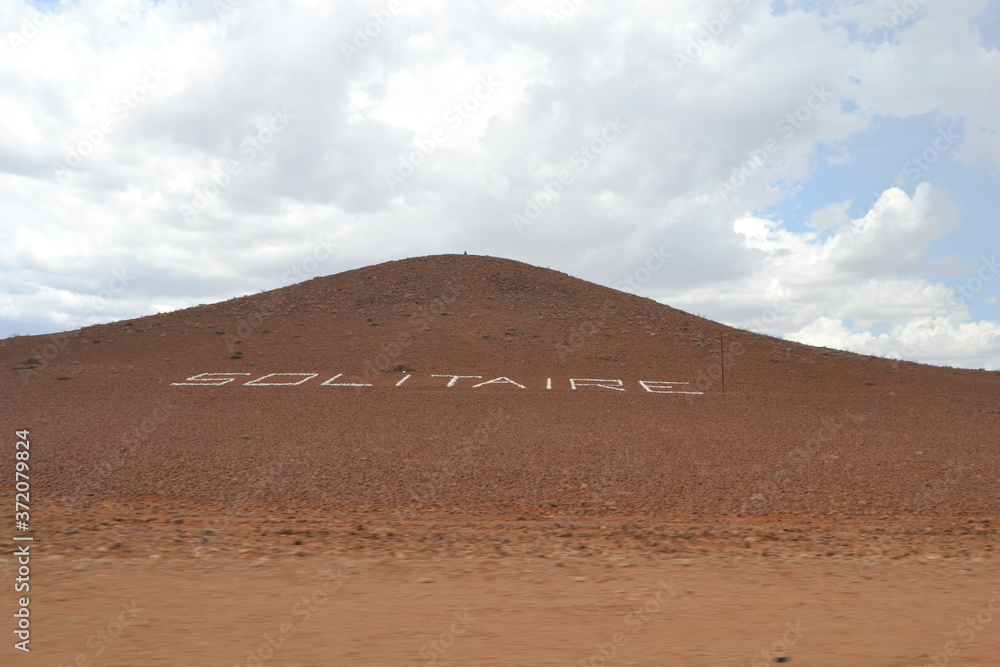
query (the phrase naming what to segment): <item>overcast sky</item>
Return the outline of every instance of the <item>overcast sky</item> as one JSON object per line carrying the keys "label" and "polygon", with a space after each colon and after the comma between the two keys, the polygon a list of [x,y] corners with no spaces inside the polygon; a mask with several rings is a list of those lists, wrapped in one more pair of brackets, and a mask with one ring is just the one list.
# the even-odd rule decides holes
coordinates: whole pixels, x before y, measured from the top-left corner
{"label": "overcast sky", "polygon": [[0,0],[0,336],[53,332],[212,302],[388,260],[461,251],[516,259],[635,293],[723,322],[808,343],[946,365],[1000,369],[1000,276],[997,217],[1000,156],[1000,2],[981,0],[875,0],[776,2],[748,0],[442,2],[431,0],[332,1],[269,0],[45,2]]}

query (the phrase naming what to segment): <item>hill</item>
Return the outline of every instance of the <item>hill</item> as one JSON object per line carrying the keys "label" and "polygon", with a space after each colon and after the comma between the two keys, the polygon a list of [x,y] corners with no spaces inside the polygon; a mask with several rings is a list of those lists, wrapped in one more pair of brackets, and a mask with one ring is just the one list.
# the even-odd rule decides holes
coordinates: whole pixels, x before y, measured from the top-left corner
{"label": "hill", "polygon": [[949,517],[997,513],[1000,373],[925,366],[811,347],[724,326],[653,301],[592,284],[561,273],[492,257],[448,255],[401,260],[332,275],[257,295],[55,335],[11,338],[0,342],[5,425],[31,431],[33,487],[43,497],[93,503],[105,500],[181,499],[208,508],[295,507],[326,511],[428,509],[468,512],[633,513],[676,517],[799,516],[839,518],[902,516]]}

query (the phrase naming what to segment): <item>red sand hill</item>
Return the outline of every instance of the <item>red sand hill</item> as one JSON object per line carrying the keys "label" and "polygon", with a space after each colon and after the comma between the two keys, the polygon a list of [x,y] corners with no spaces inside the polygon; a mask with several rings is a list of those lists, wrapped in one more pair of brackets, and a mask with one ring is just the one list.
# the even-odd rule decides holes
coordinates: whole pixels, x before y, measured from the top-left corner
{"label": "red sand hill", "polygon": [[[892,361],[802,345],[723,326],[664,305],[525,264],[489,257],[446,255],[396,261],[316,279],[272,292],[56,335],[0,340],[3,422],[9,430],[31,429],[33,492],[73,500],[184,498],[206,507],[305,506],[321,509],[428,508],[482,512],[501,510],[616,511],[681,516],[788,515],[846,517],[995,515],[1000,507],[995,481],[1000,473],[1000,374]],[[720,335],[724,337],[725,392],[720,363]]]}

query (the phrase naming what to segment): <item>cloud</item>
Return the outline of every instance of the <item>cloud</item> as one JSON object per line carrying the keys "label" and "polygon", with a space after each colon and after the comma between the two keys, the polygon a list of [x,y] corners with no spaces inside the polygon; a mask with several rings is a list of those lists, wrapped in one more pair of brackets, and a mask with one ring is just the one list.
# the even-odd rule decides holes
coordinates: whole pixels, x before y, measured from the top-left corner
{"label": "cloud", "polygon": [[[973,23],[985,2],[928,3],[897,21],[894,2],[792,3],[785,13],[751,0],[655,2],[512,2],[496,8],[470,3],[260,1],[56,3],[48,14],[25,2],[0,2],[0,99],[8,129],[0,138],[0,241],[14,251],[1,269],[0,322],[10,330],[53,330],[278,287],[320,242],[337,246],[315,270],[319,275],[401,257],[462,250],[511,257],[613,286],[631,280],[630,289],[731,322],[751,322],[778,301],[787,305],[770,327],[791,336],[831,317],[856,334],[896,340],[914,318],[950,317],[951,288],[928,272],[958,271],[979,248],[941,249],[949,234],[976,224],[956,203],[974,195],[937,184],[938,173],[923,168],[899,188],[887,188],[869,214],[853,220],[846,196],[804,212],[800,221],[773,219],[760,213],[794,193],[826,164],[859,162],[844,145],[883,118],[935,114],[964,128],[947,151],[971,170],[997,166],[999,92],[988,86],[1000,52],[987,48]],[[566,171],[572,177],[521,233],[511,221]],[[114,269],[135,276],[97,316],[85,306],[105,288]],[[622,133],[587,153],[609,121],[622,123]],[[654,253],[671,258],[649,275],[640,270]],[[923,140],[900,154],[896,167],[927,146]]]}
{"label": "cloud", "polygon": [[[956,208],[945,191],[922,182],[912,199],[898,188],[889,188],[863,218],[845,221],[836,213],[838,223],[825,236],[813,231],[793,232],[777,221],[747,216],[734,222],[734,232],[743,237],[743,251],[754,260],[753,269],[740,277],[683,293],[661,295],[662,299],[694,309],[730,314],[725,320],[738,326],[781,335],[799,342],[885,356],[903,357],[936,363],[962,365],[995,359],[1000,349],[1000,324],[993,322],[968,322],[968,311],[952,286],[911,276],[925,266],[927,253],[933,242],[959,226]],[[758,296],[747,303],[747,293]]]}
{"label": "cloud", "polygon": [[866,331],[857,331],[845,325],[845,321],[821,316],[801,330],[787,336],[791,340],[812,345],[848,350],[860,353],[893,358],[917,360],[940,365],[1000,370],[1000,362],[996,361],[1000,343],[1000,324],[993,322],[966,322],[961,317],[932,316],[912,318],[895,326],[889,332],[876,334]]}

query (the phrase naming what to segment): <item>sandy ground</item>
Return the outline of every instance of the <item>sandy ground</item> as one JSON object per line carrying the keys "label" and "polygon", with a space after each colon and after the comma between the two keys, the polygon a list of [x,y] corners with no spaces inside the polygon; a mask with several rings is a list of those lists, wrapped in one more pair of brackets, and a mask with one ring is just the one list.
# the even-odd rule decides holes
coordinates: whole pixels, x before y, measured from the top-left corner
{"label": "sandy ground", "polygon": [[368,665],[744,665],[769,664],[776,657],[815,667],[851,664],[874,666],[925,665],[952,652],[951,665],[995,665],[1000,659],[1000,636],[993,615],[1000,610],[1000,573],[995,563],[963,558],[865,562],[847,558],[703,556],[683,559],[653,559],[606,553],[587,558],[450,556],[402,558],[353,557],[199,558],[133,558],[43,557],[36,566],[33,651],[26,657],[15,656],[9,644],[2,653],[19,664],[57,665]]}
{"label": "sandy ground", "polygon": [[[655,524],[647,518],[516,515],[501,518],[463,515],[405,516],[387,511],[346,515],[245,513],[222,517],[181,503],[158,501],[135,505],[47,509],[32,548],[32,653],[18,653],[8,642],[1,652],[7,664],[48,665],[351,666],[472,665],[766,665],[780,658],[799,665],[923,666],[930,664],[995,665],[1000,656],[1000,568],[991,556],[996,534],[989,521],[963,519],[929,525],[793,523],[787,519]],[[4,584],[13,583],[16,567],[10,557],[3,561]],[[4,617],[15,611],[8,595]]]}

